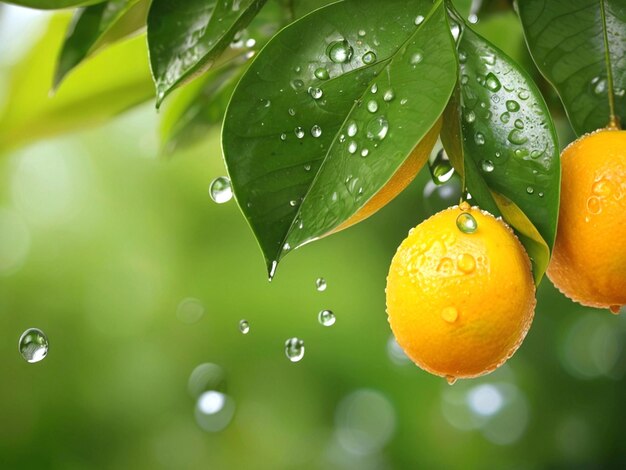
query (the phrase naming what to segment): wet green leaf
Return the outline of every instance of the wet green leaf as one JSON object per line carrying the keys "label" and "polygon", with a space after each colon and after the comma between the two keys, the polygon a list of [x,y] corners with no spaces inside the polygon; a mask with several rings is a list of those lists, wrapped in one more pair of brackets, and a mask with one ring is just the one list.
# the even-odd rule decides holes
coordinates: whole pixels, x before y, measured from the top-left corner
{"label": "wet green leaf", "polygon": [[389,181],[411,152],[435,124],[443,111],[456,82],[456,63],[453,45],[441,0],[434,4],[428,0],[394,1],[361,0],[339,2],[314,12],[283,30],[268,43],[239,83],[228,109],[223,130],[223,147],[236,198],[258,240],[270,269],[290,250],[330,233],[356,213]]}
{"label": "wet green leaf", "polygon": [[[623,123],[626,119],[626,4],[623,0],[524,0],[517,3],[529,49],[539,69],[556,89],[562,100],[573,128],[579,135],[607,126],[610,117],[608,67],[605,52],[605,30],[609,48],[609,56],[613,74],[616,113]],[[605,6],[606,22],[602,19],[601,3]]]}
{"label": "wet green leaf", "polygon": [[145,26],[148,8],[150,4],[150,0],[112,0],[84,8],[77,11],[69,28],[68,34],[62,47],[54,80],[55,89],[67,74],[75,67],[92,54],[105,47],[137,32]]}
{"label": "wet green leaf", "polygon": [[37,9],[49,10],[54,9],[72,8],[72,7],[92,5],[102,2],[106,0],[3,0],[4,2],[21,6]]}
{"label": "wet green leaf", "polygon": [[[55,54],[62,42],[71,15],[59,14],[53,17],[46,32],[23,59],[12,70],[7,96],[9,100],[0,111],[0,150],[4,150],[24,143],[93,125],[104,121],[135,105],[143,102],[153,96],[153,91],[145,48],[145,37],[138,37],[111,47],[86,62],[69,77],[54,96],[48,95],[55,68]],[[111,70],[116,70],[116,74],[111,74]]]}
{"label": "wet green leaf", "polygon": [[[560,169],[557,136],[547,108],[537,87],[523,70],[501,51],[467,27],[462,32],[458,50],[460,67],[461,113],[461,132],[463,144],[466,183],[473,202],[496,215],[501,214],[507,222],[516,229],[531,256],[545,253],[545,249],[538,250],[536,246],[552,247],[555,239],[560,189]],[[548,257],[534,258],[533,268],[536,280],[540,280],[546,268]],[[459,144],[453,145],[455,132],[441,137],[449,152],[459,152]],[[443,127],[454,128],[456,115],[447,113],[448,118]],[[502,201],[510,201],[504,212]]]}
{"label": "wet green leaf", "polygon": [[148,17],[148,40],[151,66],[157,93],[157,106],[177,86],[191,79],[198,74],[210,68],[216,60],[231,43],[239,31],[246,27],[264,5],[267,0],[153,0]]}

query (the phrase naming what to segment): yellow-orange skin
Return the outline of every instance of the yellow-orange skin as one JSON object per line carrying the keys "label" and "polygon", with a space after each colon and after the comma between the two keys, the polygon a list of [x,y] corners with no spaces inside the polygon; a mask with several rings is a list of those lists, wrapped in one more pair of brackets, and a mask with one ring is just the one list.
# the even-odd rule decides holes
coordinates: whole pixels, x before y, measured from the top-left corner
{"label": "yellow-orange skin", "polygon": [[426,162],[436,142],[440,132],[441,126],[441,120],[438,120],[424,137],[413,150],[409,156],[383,188],[374,195],[361,209],[333,231],[334,232],[342,230],[358,223],[369,217],[390,202],[402,192],[413,180]]}
{"label": "yellow-orange skin", "polygon": [[474,233],[466,234],[457,229],[456,220],[462,210],[456,206],[436,214],[413,229],[399,247],[392,261],[387,281],[387,310],[389,322],[398,343],[412,361],[427,372],[450,379],[475,377],[491,372],[512,356],[523,340],[532,322],[536,302],[534,285],[529,258],[521,244],[507,225],[475,207],[468,211],[477,220],[478,228]]}
{"label": "yellow-orange skin", "polygon": [[562,175],[562,185],[558,231],[551,261],[547,273],[550,279],[566,296],[586,306],[608,308],[617,313],[620,307],[626,304],[626,131],[602,130],[581,138],[566,148],[561,155]]}

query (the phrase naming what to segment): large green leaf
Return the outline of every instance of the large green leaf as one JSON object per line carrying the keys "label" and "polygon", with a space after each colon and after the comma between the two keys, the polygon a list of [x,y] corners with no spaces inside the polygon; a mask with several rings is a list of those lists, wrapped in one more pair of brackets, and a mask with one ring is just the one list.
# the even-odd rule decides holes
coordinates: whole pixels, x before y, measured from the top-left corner
{"label": "large green leaf", "polygon": [[[611,65],[615,102],[615,113],[622,121],[626,120],[626,5],[623,0],[524,0],[518,2],[518,11],[523,24],[528,47],[539,69],[557,90],[563,102],[573,128],[579,135],[606,126],[610,119],[609,98],[609,61]],[[608,44],[608,55],[605,45],[605,39]],[[603,5],[605,14],[601,14]]]}
{"label": "large green leaf", "polygon": [[61,51],[54,79],[54,87],[56,88],[67,74],[82,61],[93,53],[142,29],[145,25],[148,8],[150,4],[150,0],[109,0],[109,1],[78,10],[69,28],[68,34]]}
{"label": "large green leaf", "polygon": [[[560,169],[557,136],[546,105],[539,91],[528,75],[505,54],[469,28],[464,26],[458,47],[460,67],[460,115],[447,110],[442,139],[453,162],[464,161],[464,171],[467,187],[473,198],[481,207],[497,215],[502,215],[516,230],[532,259],[535,278],[538,283],[546,269],[556,234],[560,191]],[[457,141],[461,137],[463,141],[462,147]]]}
{"label": "large green leaf", "polygon": [[0,151],[34,140],[74,130],[102,122],[119,113],[154,96],[145,49],[145,37],[138,37],[113,46],[80,66],[66,81],[54,96],[48,96],[55,67],[55,53],[62,42],[70,17],[67,13],[53,16],[47,31],[20,63],[13,68],[7,95],[8,100],[4,108],[0,110]]}
{"label": "large green leaf", "polygon": [[70,8],[80,6],[84,6],[91,5],[103,2],[104,0],[3,0],[3,2],[36,9],[42,9],[44,10]]}
{"label": "large green leaf", "polygon": [[177,86],[211,67],[215,61],[234,39],[237,32],[246,27],[267,0],[153,0],[148,17],[148,41],[152,71],[157,93],[157,106]]}
{"label": "large green leaf", "polygon": [[260,53],[238,85],[228,109],[223,130],[223,150],[236,197],[260,244],[270,271],[290,250],[330,233],[357,212],[387,183],[442,114],[456,81],[456,62],[453,43],[441,1],[419,0],[404,1],[350,0],[329,5],[306,16],[277,34]]}

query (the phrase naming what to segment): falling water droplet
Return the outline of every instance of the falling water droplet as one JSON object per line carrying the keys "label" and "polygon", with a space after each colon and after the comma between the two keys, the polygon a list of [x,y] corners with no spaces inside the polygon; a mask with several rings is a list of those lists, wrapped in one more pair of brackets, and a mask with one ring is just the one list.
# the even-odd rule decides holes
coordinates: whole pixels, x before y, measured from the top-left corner
{"label": "falling water droplet", "polygon": [[239,329],[241,333],[245,335],[249,333],[250,329],[249,323],[247,320],[243,319],[239,321]]}
{"label": "falling water droplet", "polygon": [[222,177],[215,178],[210,185],[209,190],[209,195],[213,201],[219,204],[226,203],[232,199],[233,195],[230,179],[224,176],[220,176]]}
{"label": "falling water droplet", "polygon": [[458,312],[456,308],[454,307],[446,307],[442,310],[441,315],[442,319],[448,323],[455,323],[458,317]]}
{"label": "falling water droplet", "polygon": [[320,324],[327,327],[330,326],[334,325],[336,321],[336,318],[334,314],[331,310],[323,310],[319,312],[318,316],[318,320]]}
{"label": "falling water droplet", "polygon": [[482,170],[485,172],[489,173],[493,172],[495,168],[494,163],[490,160],[482,160],[481,165]]}
{"label": "falling water droplet", "polygon": [[285,353],[287,358],[292,362],[298,362],[304,357],[305,351],[304,341],[296,337],[288,339],[285,343]]}
{"label": "falling water droplet", "polygon": [[464,212],[457,217],[456,222],[457,228],[462,232],[468,234],[472,234],[477,230],[478,226],[476,219],[470,214],[466,212]]}
{"label": "falling water droplet", "polygon": [[389,130],[389,124],[384,116],[380,116],[371,120],[368,124],[366,130],[366,134],[368,139],[376,141],[381,141],[385,139]]}
{"label": "falling water droplet", "polygon": [[440,185],[445,183],[450,180],[454,173],[454,170],[444,149],[442,147],[437,153],[434,159],[430,162],[429,167],[431,174],[433,180],[435,184]]}
{"label": "falling water droplet", "polygon": [[327,50],[327,54],[332,61],[336,63],[346,63],[350,61],[354,52],[353,48],[352,48],[347,40],[343,40],[341,41],[337,41],[330,44]]}
{"label": "falling water droplet", "polygon": [[330,77],[329,72],[326,68],[322,67],[316,69],[314,73],[315,77],[319,79],[320,80],[328,80]]}
{"label": "falling water droplet", "polygon": [[320,126],[318,125],[314,125],[311,130],[311,135],[316,138],[320,137],[322,133],[322,130]]}
{"label": "falling water droplet", "polygon": [[363,63],[367,64],[371,64],[375,62],[377,57],[375,53],[371,51],[367,51],[362,57],[362,59]]}
{"label": "falling water droplet", "polygon": [[47,356],[49,345],[48,339],[44,333],[44,332],[36,328],[28,328],[20,337],[18,345],[19,351],[22,356],[27,362],[32,363],[40,362],[42,360]]}

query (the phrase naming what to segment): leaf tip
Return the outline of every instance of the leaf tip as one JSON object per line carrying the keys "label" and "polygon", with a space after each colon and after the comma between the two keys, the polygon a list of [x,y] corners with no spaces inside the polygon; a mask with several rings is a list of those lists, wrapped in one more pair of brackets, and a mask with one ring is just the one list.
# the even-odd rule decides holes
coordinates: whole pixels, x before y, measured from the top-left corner
{"label": "leaf tip", "polygon": [[267,260],[266,263],[267,263],[268,281],[272,282],[276,273],[278,262],[277,260]]}

